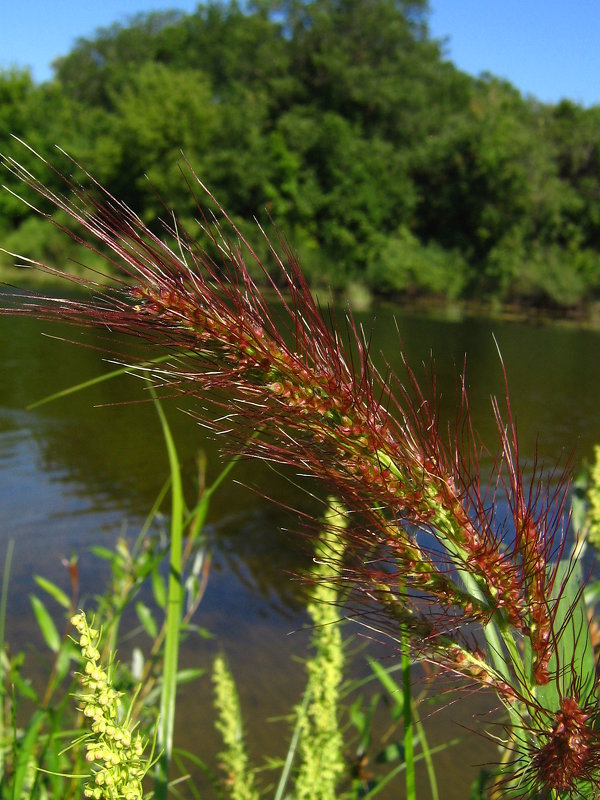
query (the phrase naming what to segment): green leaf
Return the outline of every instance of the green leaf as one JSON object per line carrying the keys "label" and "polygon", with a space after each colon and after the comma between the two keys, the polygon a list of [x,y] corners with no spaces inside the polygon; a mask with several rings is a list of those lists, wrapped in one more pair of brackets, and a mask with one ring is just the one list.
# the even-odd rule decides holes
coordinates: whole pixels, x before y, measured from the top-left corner
{"label": "green leaf", "polygon": [[187,669],[179,670],[177,674],[177,683],[178,685],[191,682],[197,679],[203,675],[207,671],[203,668],[189,668]]}
{"label": "green leaf", "polygon": [[186,599],[186,604],[185,608],[187,614],[192,609],[197,601],[203,585],[202,581],[195,575],[189,575],[185,581]]}
{"label": "green leaf", "polygon": [[181,627],[182,632],[190,633],[194,633],[203,639],[209,640],[215,638],[215,634],[214,634],[206,628],[195,624],[187,623]]}
{"label": "green leaf", "polygon": [[151,581],[154,598],[158,606],[164,609],[167,601],[167,594],[166,583],[162,575],[156,567],[151,574]]}
{"label": "green leaf", "polygon": [[211,785],[215,792],[218,800],[225,800],[225,795],[219,777],[213,772],[209,766],[196,755],[188,751],[178,748],[174,748],[173,753],[177,760],[178,765],[182,774],[188,771],[181,759],[187,759],[204,773],[210,781]]}
{"label": "green leaf", "polygon": [[386,690],[392,700],[394,705],[390,713],[393,719],[396,720],[402,716],[404,708],[404,698],[403,691],[394,680],[386,669],[380,664],[372,658],[367,658],[368,662],[373,672],[379,681]]}
{"label": "green leaf", "polygon": [[71,601],[65,592],[55,584],[45,578],[35,575],[34,579],[38,586],[49,594],[65,609],[69,609],[71,605]]}
{"label": "green leaf", "polygon": [[360,695],[350,708],[349,713],[351,722],[356,728],[359,735],[358,752],[364,752],[369,748],[371,741],[371,728],[374,713],[381,698],[380,694],[376,693],[371,696],[366,712],[362,708],[362,699]]}
{"label": "green leaf", "polygon": [[558,677],[543,686],[536,687],[536,695],[543,706],[551,712],[558,710],[560,703],[560,698],[568,692],[574,682],[579,688],[580,696],[585,697],[593,690],[595,679],[595,662],[589,627],[587,611],[582,591],[583,582],[581,560],[574,558],[565,558],[559,563],[554,587],[561,587],[561,594],[558,604],[554,624],[554,631],[560,632],[556,646],[549,663],[550,674]]}
{"label": "green leaf", "polygon": [[[236,465],[242,456],[236,455],[229,461],[210,486],[206,488],[202,497],[199,502],[188,514],[185,520],[185,526],[188,527],[188,536],[191,541],[195,541],[201,532],[210,507],[210,501],[212,496]],[[251,438],[255,437],[258,433],[254,433]]]}
{"label": "green leaf", "polygon": [[91,552],[98,557],[105,560],[111,561],[115,560],[116,556],[114,551],[109,549],[102,546],[92,546],[90,549]]}
{"label": "green leaf", "polygon": [[18,696],[31,700],[36,703],[40,702],[39,696],[29,680],[22,677],[20,673],[16,673],[11,676],[11,681],[16,689]]}
{"label": "green leaf", "polygon": [[46,404],[86,389],[98,384],[133,371],[157,364],[165,361],[172,357],[169,355],[159,357],[143,363],[138,366],[134,366],[128,365],[109,372],[64,389],[43,398],[27,406],[27,410],[32,410]]}
{"label": "green leaf", "polygon": [[156,639],[158,632],[158,628],[151,611],[145,604],[140,601],[137,602],[135,607],[138,618],[145,630],[152,639]]}
{"label": "green leaf", "polygon": [[45,641],[50,650],[55,653],[59,651],[61,642],[61,638],[55,625],[51,617],[46,608],[40,599],[34,595],[30,595],[30,599],[35,616]]}
{"label": "green leaf", "polygon": [[367,718],[365,713],[361,710],[362,702],[362,698],[360,695],[350,707],[348,711],[349,717],[351,722],[360,734],[364,733]]}
{"label": "green leaf", "polygon": [[30,769],[30,764],[33,758],[41,727],[47,713],[45,710],[38,709],[33,714],[30,720],[24,737],[19,741],[17,751],[15,754],[15,761],[12,798],[20,798],[24,795],[25,785]]}
{"label": "green leaf", "polygon": [[378,754],[375,759],[376,763],[381,763],[388,764],[399,760],[404,762],[404,745],[400,742],[394,742],[388,744],[383,751]]}
{"label": "green leaf", "polygon": [[587,608],[590,608],[596,605],[600,600],[600,580],[596,580],[586,585],[584,592],[585,603]]}

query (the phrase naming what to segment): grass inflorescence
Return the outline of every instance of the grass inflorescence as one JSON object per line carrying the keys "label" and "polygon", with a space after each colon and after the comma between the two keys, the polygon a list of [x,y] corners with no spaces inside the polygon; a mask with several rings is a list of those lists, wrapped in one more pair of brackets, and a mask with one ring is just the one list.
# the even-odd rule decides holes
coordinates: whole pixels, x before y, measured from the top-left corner
{"label": "grass inflorescence", "polygon": [[[30,294],[8,298],[6,312],[40,315],[128,334],[143,344],[140,368],[163,395],[178,393],[186,397],[190,412],[242,455],[291,466],[340,498],[349,514],[338,578],[356,618],[372,628],[392,633],[419,658],[431,661],[472,685],[494,689],[509,715],[506,749],[511,753],[503,779],[512,796],[563,798],[587,797],[600,776],[596,667],[583,603],[581,569],[568,538],[569,475],[563,470],[547,471],[536,465],[527,477],[521,463],[517,430],[507,390],[504,403],[492,401],[499,437],[492,472],[481,467],[481,447],[472,428],[465,380],[459,386],[456,419],[449,433],[441,426],[434,389],[424,390],[407,363],[403,377],[377,371],[371,361],[367,339],[349,314],[345,327],[351,343],[345,347],[334,315],[324,315],[314,300],[297,262],[280,235],[269,247],[272,267],[263,266],[251,245],[188,166],[189,190],[202,195],[213,211],[206,213],[198,200],[203,244],[171,220],[159,236],[130,209],[96,183],[92,194],[64,176],[64,193],[51,190],[10,157],[4,165],[43,201],[63,211],[71,221],[65,232],[100,253],[121,273],[116,289],[106,290],[92,279],[70,278],[91,291],[88,300],[62,300]],[[260,269],[281,303],[275,314],[251,274]],[[163,363],[147,366],[153,348],[169,356]],[[50,265],[31,263],[47,272],[61,273]]]}
{"label": "grass inflorescence", "polygon": [[142,781],[150,766],[151,759],[144,758],[144,751],[147,744],[131,723],[129,714],[124,713],[122,708],[121,693],[114,688],[110,665],[106,667],[102,664],[99,647],[100,631],[90,626],[84,612],[79,612],[70,619],[78,634],[77,642],[81,650],[83,669],[79,676],[81,690],[76,696],[82,713],[91,726],[91,731],[85,735],[87,761],[92,765],[91,779],[84,785],[84,795],[95,800],[143,800]]}

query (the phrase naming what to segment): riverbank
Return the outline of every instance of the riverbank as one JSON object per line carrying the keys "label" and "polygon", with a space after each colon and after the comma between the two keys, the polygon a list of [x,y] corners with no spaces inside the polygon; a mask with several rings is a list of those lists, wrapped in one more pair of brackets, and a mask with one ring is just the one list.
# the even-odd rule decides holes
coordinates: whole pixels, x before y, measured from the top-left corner
{"label": "riverbank", "polygon": [[[313,294],[322,307],[350,308],[353,313],[366,313],[392,309],[399,310],[404,314],[451,322],[473,319],[520,322],[535,325],[561,325],[596,331],[600,329],[600,299],[572,307],[540,307],[529,304],[502,303],[494,299],[467,299],[450,301],[436,296],[405,297],[401,295],[387,296],[375,295],[364,285],[351,283],[346,289],[336,292],[319,288],[313,290]],[[85,266],[77,263],[73,271],[74,283],[66,284],[64,278],[38,268],[14,267],[0,263],[0,287],[6,291],[16,290],[49,291],[58,295],[68,292],[77,292],[78,287],[77,278],[82,277],[93,280],[100,286],[108,286],[112,284],[111,276],[89,264],[88,258]],[[265,286],[264,293],[267,299],[277,300],[276,293]],[[98,267],[105,262],[99,261]]]}

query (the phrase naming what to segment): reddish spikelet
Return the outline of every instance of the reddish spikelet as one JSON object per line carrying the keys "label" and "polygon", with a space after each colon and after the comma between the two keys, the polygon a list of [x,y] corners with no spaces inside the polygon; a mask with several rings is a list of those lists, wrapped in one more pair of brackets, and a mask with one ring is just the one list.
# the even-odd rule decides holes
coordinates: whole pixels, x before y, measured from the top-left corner
{"label": "reddish spikelet", "polygon": [[515,748],[515,761],[512,772],[499,783],[507,789],[507,797],[547,799],[556,798],[563,800],[598,800],[600,796],[600,738],[597,698],[594,694],[582,700],[576,688],[572,685],[570,690],[562,694],[558,709],[552,712],[544,708],[532,697],[528,699],[529,717],[519,734],[521,745],[519,749]]}
{"label": "reddish spikelet", "polygon": [[[207,245],[203,248],[172,224],[173,250],[132,211],[94,182],[94,196],[65,178],[66,194],[54,193],[11,158],[4,165],[43,198],[66,213],[97,243],[86,246],[107,253],[106,260],[121,272],[118,290],[103,291],[87,302],[20,295],[9,302],[8,312],[38,314],[126,333],[172,352],[170,362],[150,370],[158,386],[195,397],[208,395],[221,414],[194,411],[211,429],[228,434],[247,455],[293,466],[322,480],[354,514],[355,523],[349,533],[347,578],[369,605],[377,602],[393,623],[398,621],[389,608],[403,608],[397,599],[399,583],[410,596],[434,601],[439,614],[425,639],[419,615],[408,615],[404,622],[413,628],[420,647],[429,648],[432,657],[485,684],[494,683],[502,694],[504,680],[474,663],[467,646],[462,665],[454,646],[438,647],[446,632],[464,621],[497,619],[528,636],[535,656],[535,672],[539,683],[546,682],[552,624],[550,559],[563,541],[562,517],[552,499],[543,505],[540,490],[525,490],[512,418],[506,434],[497,411],[502,444],[494,480],[484,488],[480,482],[478,457],[464,384],[454,440],[444,441],[434,401],[426,396],[408,365],[406,386],[394,377],[383,378],[372,366],[364,338],[349,318],[352,348],[347,350],[319,312],[294,257],[280,240],[287,262],[270,248],[281,274],[271,284],[283,306],[286,323],[274,317],[246,265],[245,256],[263,269],[252,249],[223,210],[209,220],[203,216]],[[494,494],[499,484],[506,489],[514,520],[514,532],[499,524]],[[456,571],[470,574],[478,592],[464,592]],[[97,292],[95,282],[77,278],[78,282]],[[191,179],[216,203],[192,172]],[[237,240],[232,244],[222,226]],[[80,235],[65,229],[78,242]]]}
{"label": "reddish spikelet", "polygon": [[595,780],[598,775],[600,748],[600,736],[590,725],[590,714],[581,708],[576,698],[568,697],[562,700],[560,709],[555,712],[551,727],[539,737],[542,743],[538,750],[533,755],[530,769],[545,792],[549,794],[552,790],[574,793],[582,780],[588,783]]}

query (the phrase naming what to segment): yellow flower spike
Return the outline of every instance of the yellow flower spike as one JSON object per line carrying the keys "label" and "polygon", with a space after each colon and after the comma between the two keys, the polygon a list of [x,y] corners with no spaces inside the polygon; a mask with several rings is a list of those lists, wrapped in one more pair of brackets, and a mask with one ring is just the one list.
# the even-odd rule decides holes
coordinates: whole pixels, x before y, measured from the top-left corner
{"label": "yellow flower spike", "polygon": [[78,613],[73,616],[70,621],[73,626],[79,631],[84,630],[86,622],[83,613]]}
{"label": "yellow flower spike", "polygon": [[150,765],[150,759],[142,761],[145,743],[137,732],[132,746],[132,733],[128,714],[122,724],[118,722],[121,702],[120,693],[113,688],[111,670],[105,671],[100,664],[99,644],[101,637],[100,631],[88,626],[84,612],[73,616],[71,621],[79,633],[79,643],[84,663],[79,677],[83,692],[77,695],[82,705],[82,711],[85,717],[93,720],[87,746],[86,760],[97,767],[92,769],[92,781],[84,787],[84,796],[99,800],[143,800],[142,780]]}

